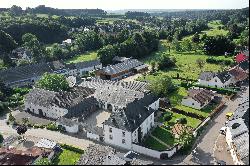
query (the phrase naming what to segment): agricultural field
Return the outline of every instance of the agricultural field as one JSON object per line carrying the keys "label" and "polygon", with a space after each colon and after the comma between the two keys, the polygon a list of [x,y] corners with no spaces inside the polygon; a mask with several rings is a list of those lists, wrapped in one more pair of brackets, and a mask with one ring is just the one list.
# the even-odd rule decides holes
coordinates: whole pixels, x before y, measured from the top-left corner
{"label": "agricultural field", "polygon": [[90,51],[92,52],[87,52],[81,55],[76,56],[71,59],[67,60],[66,62],[67,64],[71,63],[75,63],[87,61],[96,60],[97,58],[97,51]]}

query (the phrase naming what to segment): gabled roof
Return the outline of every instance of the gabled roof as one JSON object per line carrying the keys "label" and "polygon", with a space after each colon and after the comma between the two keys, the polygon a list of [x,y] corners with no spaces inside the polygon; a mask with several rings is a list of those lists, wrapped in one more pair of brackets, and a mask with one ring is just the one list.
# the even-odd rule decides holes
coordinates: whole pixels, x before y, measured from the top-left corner
{"label": "gabled roof", "polygon": [[248,79],[248,74],[242,69],[236,66],[236,67],[233,68],[229,70],[229,73],[238,81],[242,81],[246,79],[247,77]]}
{"label": "gabled roof", "polygon": [[242,61],[242,62],[237,65],[245,71],[249,70],[249,60],[244,60],[246,61]]}
{"label": "gabled roof", "polygon": [[215,75],[220,79],[220,80],[223,84],[224,83],[231,79],[232,77],[228,71],[223,71],[225,72],[220,72]]}
{"label": "gabled roof", "polygon": [[104,122],[105,125],[113,126],[113,127],[132,132],[138,128],[145,120],[147,118],[155,111],[151,108],[149,108],[147,107],[158,99],[158,98],[152,94],[148,94],[150,95],[145,95],[144,98],[140,99],[141,100],[136,100],[133,102],[128,104],[126,108],[122,109],[117,112],[112,113],[109,119]]}
{"label": "gabled roof", "polygon": [[206,72],[202,72],[199,77],[200,81],[201,80],[209,81],[216,76],[216,73],[207,71]]}
{"label": "gabled roof", "polygon": [[120,73],[127,70],[130,70],[136,67],[143,65],[144,64],[136,59],[127,59],[129,60],[125,60],[124,62],[113,65],[110,65],[102,69],[102,72],[108,75],[112,75]]}
{"label": "gabled roof", "polygon": [[0,70],[1,79],[6,83],[10,83],[22,80],[30,79],[34,77],[42,76],[45,72],[53,72],[49,65],[46,63],[40,63],[38,64],[31,64],[23,66],[19,66],[17,67],[11,68],[4,70]]}
{"label": "gabled roof", "polygon": [[191,98],[193,99],[202,105],[206,102],[210,102],[211,101],[213,96],[214,96],[214,93],[212,91],[204,89],[190,89],[188,92],[188,96],[184,98]]}

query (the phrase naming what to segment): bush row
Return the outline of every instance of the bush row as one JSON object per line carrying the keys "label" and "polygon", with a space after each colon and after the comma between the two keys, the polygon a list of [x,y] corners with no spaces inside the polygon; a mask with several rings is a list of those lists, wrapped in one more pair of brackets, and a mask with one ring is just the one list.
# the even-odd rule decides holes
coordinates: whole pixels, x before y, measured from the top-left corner
{"label": "bush row", "polygon": [[211,57],[207,58],[206,61],[207,63],[218,64],[222,64],[222,63],[228,66],[232,65],[234,62],[233,60],[225,59],[218,59]]}
{"label": "bush row", "polygon": [[64,144],[60,144],[61,148],[62,148],[76,152],[82,154],[84,153],[84,150],[81,149],[70,145]]}
{"label": "bush row", "polygon": [[235,90],[229,89],[219,88],[206,86],[200,85],[194,85],[197,87],[203,88],[211,90],[216,91],[221,94],[228,95],[236,94],[237,92]]}
{"label": "bush row", "polygon": [[204,120],[206,118],[204,116],[194,113],[190,112],[186,112],[186,111],[175,108],[172,108],[171,112],[172,110],[173,112],[187,116],[201,120]]}

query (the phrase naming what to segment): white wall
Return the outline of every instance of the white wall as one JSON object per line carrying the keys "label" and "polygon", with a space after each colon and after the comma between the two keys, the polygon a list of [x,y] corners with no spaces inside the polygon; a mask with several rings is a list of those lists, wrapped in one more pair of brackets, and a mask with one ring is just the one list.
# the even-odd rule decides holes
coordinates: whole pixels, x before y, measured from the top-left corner
{"label": "white wall", "polygon": [[161,99],[156,100],[154,103],[153,103],[149,105],[149,107],[155,110],[158,110],[159,108],[159,100]]}
{"label": "white wall", "polygon": [[197,109],[201,109],[202,108],[201,104],[196,101],[190,97],[186,98],[183,98],[181,104],[183,105]]}
{"label": "white wall", "polygon": [[58,118],[63,116],[67,114],[69,110],[60,108],[54,106],[46,108],[47,107],[44,107],[32,104],[26,102],[24,103],[25,109],[25,110],[30,109],[30,111],[36,114],[39,114],[39,109],[41,109],[43,113],[43,116],[54,119],[58,119]]}
{"label": "white wall", "polygon": [[[131,132],[126,131],[112,127],[105,125],[104,126],[104,143],[105,141],[108,145],[109,144],[121,147],[127,149],[129,149],[130,150],[132,146],[132,139]],[[110,140],[109,135],[112,135],[114,139]],[[109,128],[112,128],[112,134],[110,131],[109,133]],[[125,139],[125,144],[123,143],[122,142],[123,139]],[[125,132],[125,137],[124,137],[122,132]]]}
{"label": "white wall", "polygon": [[100,139],[99,135],[91,133],[92,132],[87,132],[87,138],[89,138],[95,140],[100,141]]}
{"label": "white wall", "polygon": [[[200,79],[198,80],[200,85],[215,87],[222,88],[228,87],[231,83],[235,83],[234,79],[232,78],[227,81],[228,82],[222,83],[218,77],[216,77],[208,81],[204,80],[200,80]],[[217,79],[217,83],[216,81]]]}
{"label": "white wall", "polygon": [[154,150],[141,146],[134,144],[132,144],[132,150],[138,153],[139,153],[152,157],[160,159],[161,154],[166,153],[168,154],[168,157],[172,157],[177,151],[178,149],[182,148],[180,147],[179,146],[177,150],[177,147],[175,147],[169,150],[163,151],[159,152],[161,151]]}
{"label": "white wall", "polygon": [[68,126],[57,122],[57,125],[61,125],[61,126],[65,127],[65,130],[70,133],[77,133],[79,130],[79,126],[76,124],[72,126]]}

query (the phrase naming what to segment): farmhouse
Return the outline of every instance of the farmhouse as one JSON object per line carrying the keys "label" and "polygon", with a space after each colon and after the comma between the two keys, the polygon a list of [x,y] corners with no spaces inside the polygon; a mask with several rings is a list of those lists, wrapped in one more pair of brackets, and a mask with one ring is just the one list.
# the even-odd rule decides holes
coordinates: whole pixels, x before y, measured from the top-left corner
{"label": "farmhouse", "polygon": [[236,83],[240,83],[248,79],[249,76],[248,75],[244,70],[237,66],[229,70],[230,75],[233,76]]}
{"label": "farmhouse", "polygon": [[96,75],[100,78],[106,80],[110,80],[114,81],[115,80],[119,80],[132,75],[136,73],[138,73],[143,72],[148,70],[148,66],[144,64],[136,59],[130,59],[126,60],[121,63],[116,64],[114,65],[110,65],[96,72]]}
{"label": "farmhouse", "polygon": [[203,72],[200,74],[199,79],[198,81],[200,85],[206,86],[210,86],[214,87],[223,88],[227,87],[235,83],[234,77],[232,77],[232,75],[227,71],[222,72],[217,73],[211,72]]}
{"label": "farmhouse", "polygon": [[79,120],[83,119],[88,116],[91,112],[95,111],[97,106],[95,98],[91,96],[94,92],[94,90],[92,89],[80,87],[76,87],[69,92],[54,92],[36,88],[31,90],[31,92],[26,95],[24,104],[25,106],[25,110],[29,111],[38,115],[54,119],[57,119],[61,117],[72,118],[78,118]]}
{"label": "farmhouse", "polygon": [[200,109],[204,107],[211,102],[214,98],[214,93],[211,91],[204,89],[190,89],[188,92],[188,96],[184,97],[182,100],[182,105],[183,105],[197,109]]}

